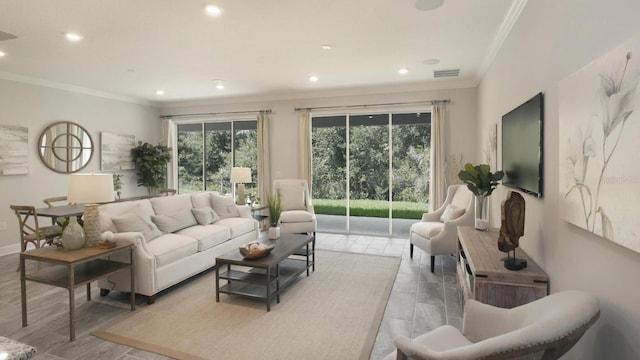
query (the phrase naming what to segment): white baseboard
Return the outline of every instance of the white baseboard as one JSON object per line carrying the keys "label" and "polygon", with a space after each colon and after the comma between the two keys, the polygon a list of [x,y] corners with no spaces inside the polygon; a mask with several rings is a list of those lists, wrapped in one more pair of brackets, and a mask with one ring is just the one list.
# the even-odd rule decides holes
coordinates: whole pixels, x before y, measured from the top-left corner
{"label": "white baseboard", "polygon": [[1,247],[0,248],[0,256],[15,254],[19,253],[20,249],[20,244],[11,244],[13,245],[8,245]]}

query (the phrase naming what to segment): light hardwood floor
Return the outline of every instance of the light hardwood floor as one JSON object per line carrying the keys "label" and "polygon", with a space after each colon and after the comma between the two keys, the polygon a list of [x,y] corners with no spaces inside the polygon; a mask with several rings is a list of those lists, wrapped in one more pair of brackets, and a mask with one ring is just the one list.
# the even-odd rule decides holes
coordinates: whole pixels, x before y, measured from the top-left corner
{"label": "light hardwood floor", "polygon": [[[119,315],[129,311],[127,294],[113,293],[103,298],[98,296],[98,290],[94,284],[92,301],[87,303],[84,288],[78,288],[76,292],[76,341],[68,342],[68,303],[66,290],[31,282],[27,282],[29,327],[21,328],[21,318],[19,273],[15,271],[18,261],[18,255],[0,256],[0,335],[21,341],[39,348],[35,360],[83,359],[154,360],[168,359],[166,357],[105,341],[90,335],[91,331]],[[326,234],[318,233],[317,238],[317,249],[323,249],[395,256],[402,256],[402,261],[371,356],[372,360],[381,359],[394,350],[393,337],[400,335],[414,337],[444,324],[450,324],[459,328],[462,321],[462,306],[455,273],[455,257],[436,256],[436,271],[432,274],[429,269],[429,257],[416,248],[414,259],[409,259],[408,239],[350,235]],[[140,296],[137,301],[138,307],[148,306]],[[180,286],[175,286],[171,291],[180,291]]]}

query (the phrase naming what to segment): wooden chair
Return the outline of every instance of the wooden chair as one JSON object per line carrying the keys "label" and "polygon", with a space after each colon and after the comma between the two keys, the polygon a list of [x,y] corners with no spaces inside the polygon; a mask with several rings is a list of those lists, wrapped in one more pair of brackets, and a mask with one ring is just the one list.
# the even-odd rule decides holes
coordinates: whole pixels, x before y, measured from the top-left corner
{"label": "wooden chair", "polygon": [[47,243],[51,244],[51,241],[62,234],[62,228],[57,225],[47,226],[43,227],[39,226],[38,218],[36,210],[34,206],[14,205],[10,205],[10,207],[14,212],[19,221],[20,241],[20,251],[23,252],[27,250],[27,246],[30,242],[35,248],[39,248]]}
{"label": "wooden chair", "polygon": [[[49,208],[56,206],[54,203],[56,203],[63,202],[65,206],[66,205],[69,204],[67,200],[67,196],[60,196],[56,197],[53,197],[44,199],[43,201]],[[61,205],[63,204],[58,204]]]}

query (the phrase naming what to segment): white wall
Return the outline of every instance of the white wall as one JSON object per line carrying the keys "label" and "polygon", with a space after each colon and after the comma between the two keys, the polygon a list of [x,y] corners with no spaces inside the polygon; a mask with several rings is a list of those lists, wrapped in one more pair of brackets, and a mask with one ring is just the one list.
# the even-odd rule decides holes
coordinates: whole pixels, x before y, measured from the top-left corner
{"label": "white wall", "polygon": [[[195,105],[177,103],[161,107],[161,115],[167,115],[272,109],[270,130],[271,138],[271,175],[273,179],[298,177],[297,163],[298,159],[297,138],[297,130],[298,118],[294,108],[355,105],[421,101],[436,99],[452,99],[451,103],[447,105],[447,119],[446,134],[448,141],[446,148],[447,154],[463,155],[464,160],[474,160],[476,147],[475,129],[476,119],[476,88],[468,88],[464,89],[381,93],[377,94],[338,96],[329,94],[322,97],[313,97],[288,100],[251,100],[235,99],[213,100],[208,103]],[[375,111],[381,108],[369,108],[360,110],[364,113]],[[340,113],[339,109],[333,113]]]}
{"label": "white wall", "polygon": [[[7,231],[0,231],[0,255],[19,251],[19,236],[17,219],[8,206],[12,204],[29,205],[44,207],[43,199],[48,197],[66,195],[69,183],[69,175],[56,173],[45,166],[38,157],[37,142],[41,132],[49,125],[58,121],[71,121],[82,125],[90,134],[94,143],[94,151],[90,164],[80,172],[100,171],[100,133],[104,131],[126,134],[134,134],[136,139],[157,143],[160,137],[160,128],[157,110],[149,106],[114,100],[80,93],[0,79],[0,124],[26,126],[29,130],[29,173],[24,175],[0,176],[0,222],[7,223]],[[124,176],[123,196],[142,195],[146,193],[145,189],[136,187],[135,173],[131,170],[121,172]]]}
{"label": "white wall", "polygon": [[[558,82],[637,33],[640,29],[640,2],[633,0],[611,0],[605,1],[587,0],[530,0],[478,89],[479,130],[492,123],[499,123],[502,115],[540,91],[545,93],[544,168],[545,178],[544,182],[545,194],[541,201],[525,194],[526,206],[525,235],[519,243],[545,270],[550,278],[552,292],[568,289],[583,289],[598,296],[601,302],[601,317],[580,342],[565,358],[572,359],[640,359],[640,292],[634,275],[640,274],[640,255],[568,224],[560,219],[559,209],[558,148]],[[499,202],[506,197],[506,190],[502,186],[492,197],[492,224],[499,227]],[[478,145],[488,135],[482,133]]]}

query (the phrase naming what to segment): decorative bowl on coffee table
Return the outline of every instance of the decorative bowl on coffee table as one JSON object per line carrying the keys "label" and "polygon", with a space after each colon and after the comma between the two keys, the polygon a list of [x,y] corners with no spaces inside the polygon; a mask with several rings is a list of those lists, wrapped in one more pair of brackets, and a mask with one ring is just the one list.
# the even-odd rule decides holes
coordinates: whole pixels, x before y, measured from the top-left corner
{"label": "decorative bowl on coffee table", "polygon": [[238,248],[242,256],[246,259],[256,259],[261,258],[267,255],[275,248],[275,244],[270,244],[268,245],[263,243],[255,242],[244,244],[244,245]]}

